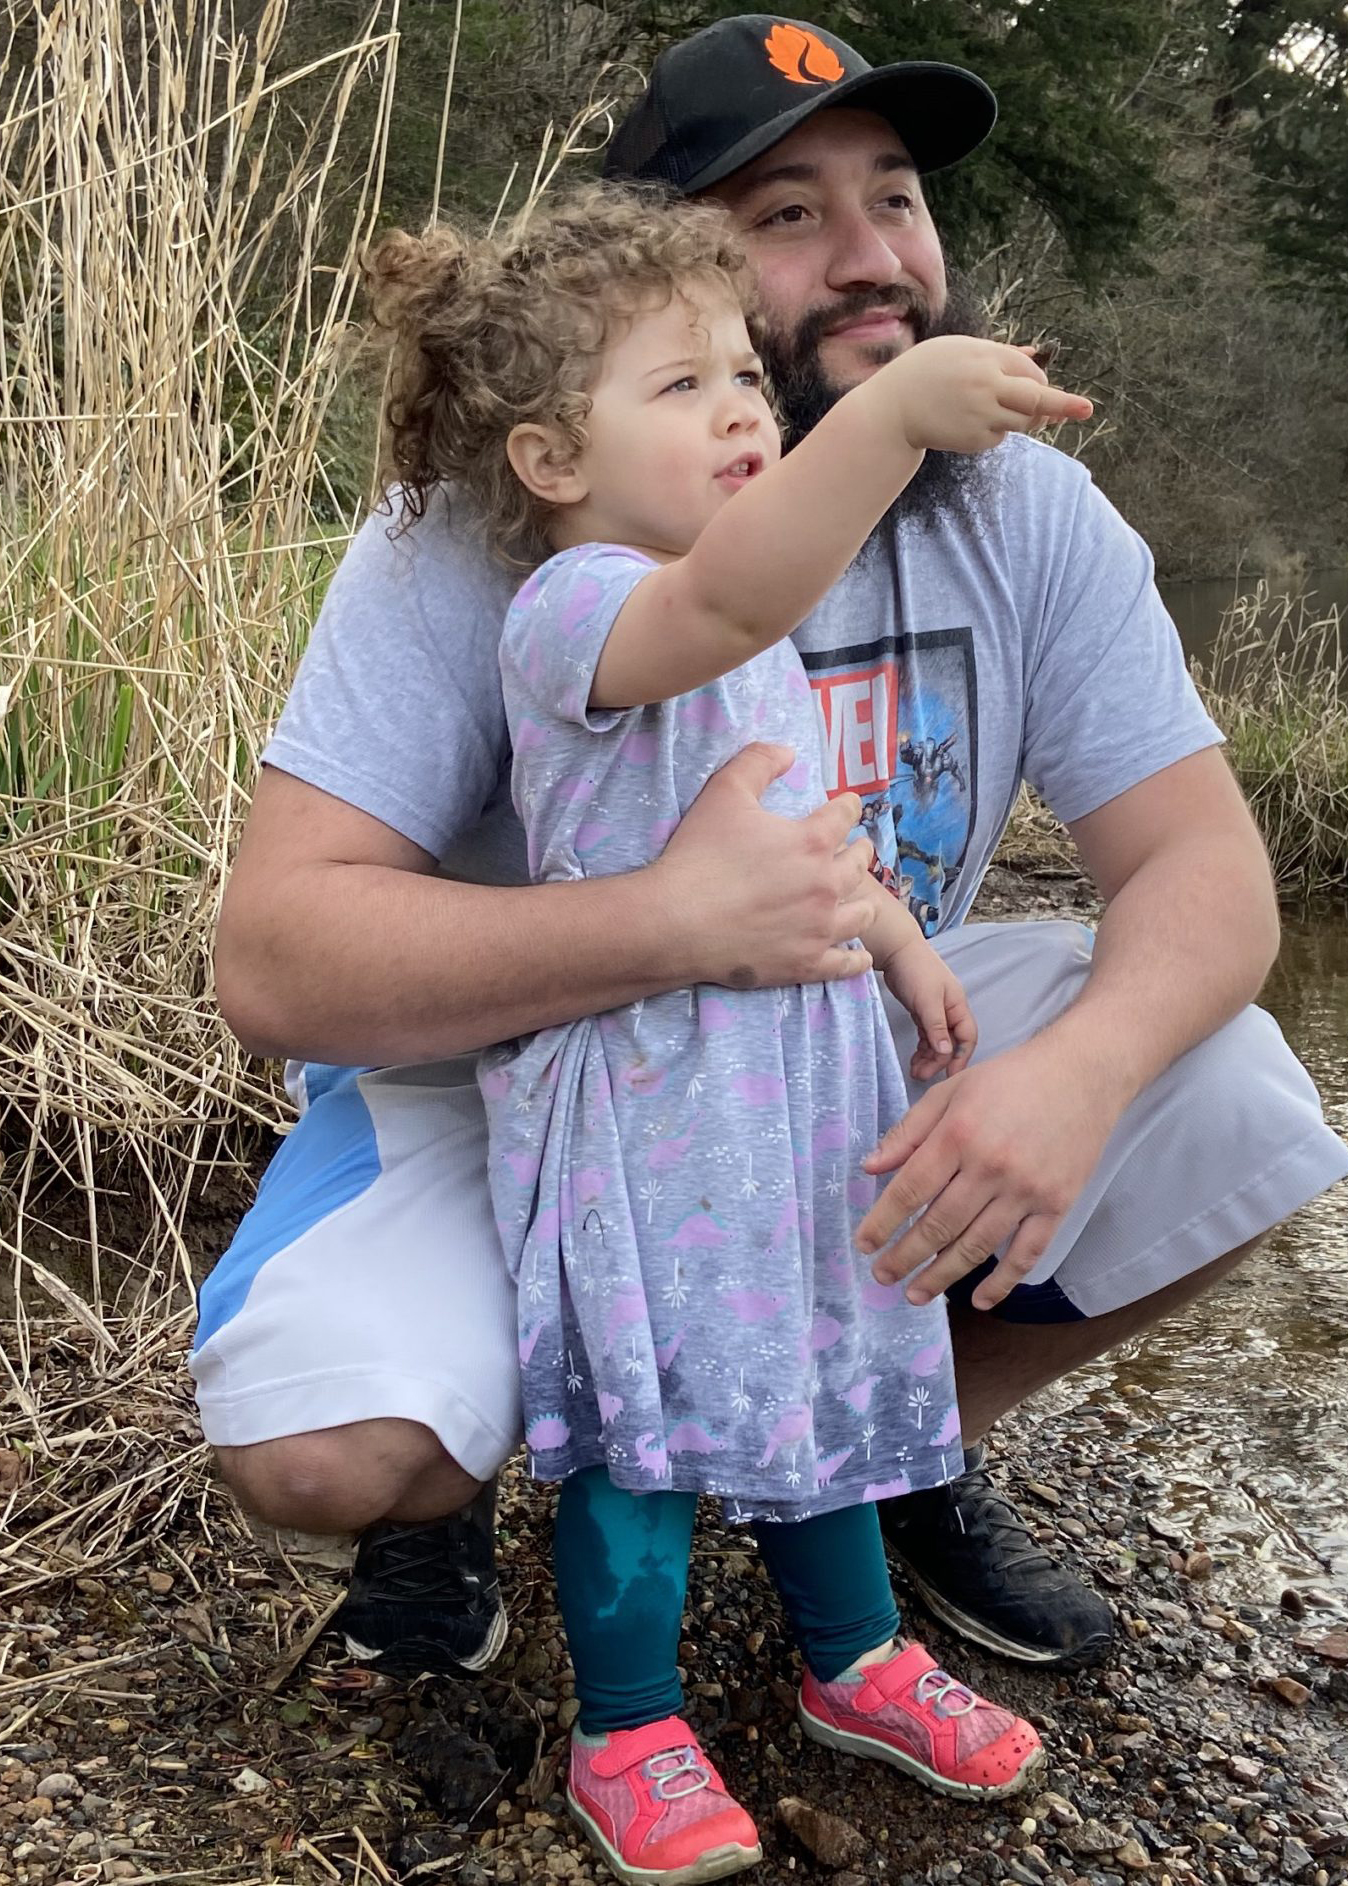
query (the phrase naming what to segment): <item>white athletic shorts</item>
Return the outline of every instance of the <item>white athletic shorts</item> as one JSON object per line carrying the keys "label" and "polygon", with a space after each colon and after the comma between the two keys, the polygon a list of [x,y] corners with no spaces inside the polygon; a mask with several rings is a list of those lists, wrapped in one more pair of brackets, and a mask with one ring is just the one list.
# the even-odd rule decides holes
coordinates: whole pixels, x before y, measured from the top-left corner
{"label": "white athletic shorts", "polygon": [[[476,1478],[488,1477],[516,1447],[520,1427],[514,1293],[496,1240],[485,1171],[486,1128],[471,1055],[447,1063],[376,1070],[306,1067],[296,1081],[301,1118],[272,1161],[237,1235],[202,1288],[193,1369],[206,1439],[214,1445],[241,1445],[376,1417],[403,1417],[432,1428],[449,1454]],[[1035,1270],[994,1314],[1029,1323],[1094,1317],[1145,1296],[1268,1230],[1348,1172],[1348,1148],[1324,1122],[1316,1090],[1269,1015],[1252,1006],[1173,1065],[1124,1115],[1090,1181]],[[1072,921],[966,925],[935,941],[967,989],[980,1025],[979,1059],[1016,1044],[1042,1028],[1074,998],[1087,976],[1093,933]],[[895,1031],[904,1062],[913,1050],[911,1024],[895,1006]]]}

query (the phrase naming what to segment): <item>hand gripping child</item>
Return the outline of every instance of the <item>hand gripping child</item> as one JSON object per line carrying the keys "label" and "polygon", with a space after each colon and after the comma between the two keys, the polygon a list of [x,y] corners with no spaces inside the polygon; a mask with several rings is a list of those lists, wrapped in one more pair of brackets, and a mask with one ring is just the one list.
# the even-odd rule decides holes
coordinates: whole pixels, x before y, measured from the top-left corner
{"label": "hand gripping child", "polygon": [[[494,1209],[517,1290],[527,1453],[533,1476],[561,1482],[554,1553],[580,1708],[570,1759],[569,1805],[615,1873],[627,1881],[680,1883],[717,1879],[760,1858],[758,1835],[684,1720],[676,1663],[696,1498],[705,1491],[751,1528],[802,1650],[801,1726],[817,1742],[891,1763],[937,1790],[971,1799],[1013,1793],[1044,1758],[1035,1730],[950,1677],[900,1631],[873,1503],[956,1476],[964,1463],[943,1298],[920,1308],[874,1277],[852,1239],[877,1187],[859,1162],[907,1103],[872,964],[919,1027],[915,1078],[963,1067],[976,1040],[964,995],[903,904],[873,883],[837,981],[782,988],[694,986],[540,1032],[482,1057]],[[393,469],[442,476],[471,498],[496,549],[533,571],[511,605],[500,646],[514,785],[535,881],[627,872],[653,861],[711,773],[750,741],[783,749],[766,804],[797,818],[825,798],[815,710],[791,631],[842,574],[931,448],[974,453],[1045,420],[1088,416],[1089,403],[1052,389],[1022,350],[955,335],[913,346],[845,396],[785,461],[746,319],[748,278],[732,232],[715,208],[588,189],[499,244],[391,237],[373,263],[377,311],[396,336],[390,417]]]}

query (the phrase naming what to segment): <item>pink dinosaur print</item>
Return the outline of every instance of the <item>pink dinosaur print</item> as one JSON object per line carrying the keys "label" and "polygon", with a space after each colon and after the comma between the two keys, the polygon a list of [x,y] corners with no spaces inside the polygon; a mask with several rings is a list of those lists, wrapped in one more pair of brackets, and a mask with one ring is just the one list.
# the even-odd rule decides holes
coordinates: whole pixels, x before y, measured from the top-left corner
{"label": "pink dinosaur print", "polygon": [[869,1411],[874,1390],[881,1380],[880,1374],[871,1374],[841,1393],[839,1397],[856,1415],[863,1416]]}
{"label": "pink dinosaur print", "polygon": [[711,1249],[720,1247],[729,1242],[729,1234],[710,1213],[694,1212],[685,1217],[672,1235],[663,1242],[677,1249]]}
{"label": "pink dinosaur print", "polygon": [[862,1302],[869,1309],[882,1313],[888,1313],[906,1306],[902,1282],[891,1285],[882,1285],[872,1278],[868,1278],[861,1286],[860,1294]]}
{"label": "pink dinosaur print", "polygon": [[617,1338],[623,1330],[642,1321],[647,1314],[647,1302],[644,1291],[639,1284],[628,1284],[620,1287],[609,1306],[604,1327],[604,1354],[610,1354]]}
{"label": "pink dinosaur print", "polygon": [[573,848],[578,855],[590,852],[611,840],[615,835],[615,828],[610,824],[600,820],[584,821],[576,828],[573,841]]}
{"label": "pink dinosaur print", "polygon": [[662,1372],[669,1369],[682,1346],[687,1328],[680,1328],[674,1335],[663,1342],[653,1343],[653,1349],[658,1371]]}
{"label": "pink dinosaur print", "polygon": [[808,1344],[812,1353],[820,1353],[836,1345],[843,1335],[843,1326],[837,1319],[823,1312],[817,1312],[813,1320]]}
{"label": "pink dinosaur print", "polygon": [[526,1367],[529,1363],[540,1335],[545,1325],[545,1319],[519,1337],[518,1346],[519,1363],[521,1367]]}
{"label": "pink dinosaur print", "polygon": [[675,1455],[687,1453],[708,1454],[725,1450],[729,1446],[726,1441],[712,1435],[696,1421],[688,1420],[678,1424],[667,1436],[666,1443],[668,1454]]}
{"label": "pink dinosaur print", "polygon": [[669,1474],[666,1446],[662,1443],[655,1444],[656,1437],[653,1432],[648,1431],[637,1436],[634,1445],[641,1470],[658,1480],[668,1479]]}
{"label": "pink dinosaur print", "polygon": [[617,758],[621,763],[635,767],[647,767],[653,763],[659,752],[659,735],[652,730],[637,730],[626,735],[617,748]]}
{"label": "pink dinosaur print", "polygon": [[707,732],[717,733],[729,731],[729,724],[723,706],[714,693],[699,690],[684,700],[676,710],[678,718],[688,725]]}
{"label": "pink dinosaur print", "polygon": [[856,1449],[852,1446],[848,1446],[816,1461],[815,1476],[816,1491],[829,1486],[840,1467],[852,1456]]}
{"label": "pink dinosaur print", "polygon": [[719,1300],[729,1308],[741,1323],[752,1325],[769,1321],[777,1315],[787,1302],[783,1294],[743,1288],[722,1293]]}
{"label": "pink dinosaur print", "polygon": [[938,1429],[929,1439],[929,1445],[938,1448],[944,1448],[951,1445],[960,1437],[961,1429],[958,1405],[952,1405],[945,1414]]}
{"label": "pink dinosaur print", "polygon": [[625,1404],[624,1399],[620,1396],[601,1390],[598,1395],[598,1406],[602,1426],[609,1426],[622,1412]]}
{"label": "pink dinosaur print", "polygon": [[541,1149],[526,1149],[506,1152],[505,1157],[516,1183],[523,1187],[531,1186],[536,1179],[541,1166]]}
{"label": "pink dinosaur print", "polygon": [[735,1076],[730,1083],[732,1092],[749,1106],[758,1107],[776,1104],[785,1098],[786,1088],[784,1079],[778,1075],[742,1073]]}
{"label": "pink dinosaur print", "polygon": [[849,1126],[846,1114],[836,1114],[814,1133],[810,1147],[816,1160],[821,1159],[825,1154],[846,1152],[849,1142]]}
{"label": "pink dinosaur print", "polygon": [[509,1069],[502,1067],[491,1067],[481,1070],[479,1077],[479,1086],[484,1096],[491,1100],[501,1100],[509,1094],[512,1083],[512,1075]]}
{"label": "pink dinosaur print", "polygon": [[909,1366],[912,1374],[920,1378],[924,1378],[936,1372],[948,1354],[948,1345],[943,1341],[936,1341],[918,1350],[912,1358]]}
{"label": "pink dinosaur print", "polygon": [[529,1449],[534,1452],[553,1451],[565,1446],[570,1437],[570,1428],[565,1418],[559,1414],[537,1416],[526,1429],[525,1438]]}
{"label": "pink dinosaur print", "polygon": [[647,1155],[648,1170],[655,1173],[667,1172],[682,1163],[687,1154],[696,1130],[697,1122],[696,1116],[684,1134],[655,1140],[649,1148]]}
{"label": "pink dinosaur print", "polygon": [[882,1483],[869,1483],[864,1487],[861,1497],[863,1503],[907,1496],[912,1490],[911,1482],[906,1474],[901,1472],[896,1478]]}
{"label": "pink dinosaur print", "polygon": [[809,1406],[804,1404],[793,1404],[784,1409],[770,1431],[764,1453],[757,1463],[760,1468],[768,1468],[779,1451],[798,1445],[812,1430],[812,1412]]}
{"label": "pink dinosaur print", "polygon": [[574,1197],[582,1211],[597,1203],[605,1194],[611,1174],[607,1168],[586,1167],[577,1171],[574,1177]]}
{"label": "pink dinosaur print", "polygon": [[698,993],[698,1019],[699,1031],[702,1035],[733,1030],[736,1024],[735,1010],[721,997]]}
{"label": "pink dinosaur print", "polygon": [[663,849],[681,822],[677,817],[653,821],[648,828],[648,841],[653,850],[657,853]]}

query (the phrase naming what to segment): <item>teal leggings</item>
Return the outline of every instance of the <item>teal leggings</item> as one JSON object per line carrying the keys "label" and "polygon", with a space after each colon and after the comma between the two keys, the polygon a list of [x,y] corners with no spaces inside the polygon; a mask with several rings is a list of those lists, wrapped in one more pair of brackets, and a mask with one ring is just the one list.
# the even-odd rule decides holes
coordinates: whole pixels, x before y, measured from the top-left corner
{"label": "teal leggings", "polygon": [[[589,1735],[636,1727],[682,1712],[683,1700],[676,1667],[697,1495],[680,1492],[634,1494],[615,1487],[601,1467],[573,1475],[563,1483],[556,1518],[555,1559],[560,1601],[576,1677],[580,1729]],[[753,1530],[762,1558],[786,1609],[802,1655],[816,1678],[829,1682],[863,1654],[895,1635],[899,1623],[874,1505],[852,1506],[799,1523],[758,1525]]]}

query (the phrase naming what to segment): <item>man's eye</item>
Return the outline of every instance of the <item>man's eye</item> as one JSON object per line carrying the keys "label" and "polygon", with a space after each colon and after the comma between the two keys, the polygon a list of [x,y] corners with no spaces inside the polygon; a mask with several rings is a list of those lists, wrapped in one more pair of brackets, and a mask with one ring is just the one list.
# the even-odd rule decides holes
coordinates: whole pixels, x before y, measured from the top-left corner
{"label": "man's eye", "polygon": [[783,225],[793,225],[803,221],[807,213],[803,205],[789,205],[771,213],[763,219],[762,226]]}
{"label": "man's eye", "polygon": [[909,196],[903,193],[896,193],[886,197],[883,201],[885,207],[894,208],[907,212],[912,210],[914,206],[914,200]]}

